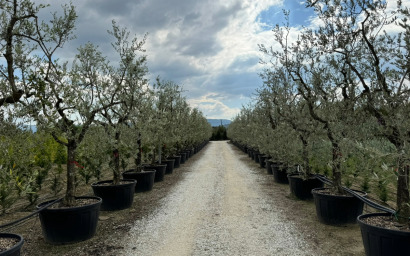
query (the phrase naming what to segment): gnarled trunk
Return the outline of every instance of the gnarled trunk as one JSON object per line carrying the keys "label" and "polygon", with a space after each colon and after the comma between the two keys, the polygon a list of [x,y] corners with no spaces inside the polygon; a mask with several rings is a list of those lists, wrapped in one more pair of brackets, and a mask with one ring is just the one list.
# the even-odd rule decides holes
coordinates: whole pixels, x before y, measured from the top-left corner
{"label": "gnarled trunk", "polygon": [[[113,183],[116,184],[114,185],[119,184],[121,178],[120,171],[120,162],[119,151],[118,147],[113,150]],[[120,140],[120,132],[117,131],[115,134],[115,139],[118,146],[118,144]]]}
{"label": "gnarled trunk", "polygon": [[410,215],[410,203],[409,182],[409,166],[399,166],[398,171],[397,192],[397,199],[396,199],[398,215],[403,218],[399,218],[399,222],[404,223],[408,223]]}
{"label": "gnarled trunk", "polygon": [[304,172],[305,178],[307,178],[309,177],[311,173],[310,171],[309,160],[308,143],[308,142],[303,135],[299,135],[299,137],[302,143],[302,156],[304,164],[305,171]]}
{"label": "gnarled trunk", "polygon": [[74,140],[70,140],[67,144],[67,181],[66,192],[64,200],[64,204],[68,206],[74,205],[75,199],[75,188],[76,190],[75,181],[76,177],[75,179],[76,174],[75,169],[77,144]]}

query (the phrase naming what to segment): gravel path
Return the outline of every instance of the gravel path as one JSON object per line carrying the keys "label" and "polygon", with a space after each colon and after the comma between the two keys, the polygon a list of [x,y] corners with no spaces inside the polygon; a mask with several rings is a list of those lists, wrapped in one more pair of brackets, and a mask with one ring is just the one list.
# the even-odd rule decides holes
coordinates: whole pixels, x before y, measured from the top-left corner
{"label": "gravel path", "polygon": [[275,207],[275,198],[261,190],[260,172],[246,162],[242,161],[232,145],[224,142],[211,142],[201,153],[201,157],[193,161],[186,172],[184,178],[165,198],[161,199],[161,204],[148,216],[137,220],[124,241],[129,241],[124,245],[124,250],[121,255],[269,255],[317,255],[297,230],[295,225],[286,219],[281,210]]}

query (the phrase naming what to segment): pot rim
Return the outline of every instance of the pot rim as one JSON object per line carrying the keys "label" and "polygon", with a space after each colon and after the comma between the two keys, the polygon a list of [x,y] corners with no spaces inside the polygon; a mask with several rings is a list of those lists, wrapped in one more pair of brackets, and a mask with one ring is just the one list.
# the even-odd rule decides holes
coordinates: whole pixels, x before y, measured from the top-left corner
{"label": "pot rim", "polygon": [[[289,177],[292,178],[300,178],[298,177],[296,176],[300,176],[301,179],[303,179],[303,174],[297,173],[290,173],[286,176],[289,178]],[[318,179],[312,174],[308,176],[308,179]]]}
{"label": "pot rim", "polygon": [[[121,184],[113,185],[115,184],[105,185],[106,186],[112,187],[116,187],[129,186],[131,184],[137,183],[137,180],[133,179],[122,179],[119,181],[124,181],[129,183]],[[101,180],[103,181],[98,181],[91,184],[92,188],[93,187],[99,186],[105,183],[111,183],[114,181],[112,180]]]}
{"label": "pot rim", "polygon": [[0,254],[2,254],[8,252],[12,252],[23,245],[24,241],[23,237],[21,235],[13,233],[0,233],[0,237],[3,238],[9,238],[18,239],[18,242],[17,242],[11,247],[6,250],[1,252]]}
{"label": "pot rim", "polygon": [[[311,192],[312,194],[328,196],[337,198],[335,197],[346,198],[353,197],[355,196],[351,195],[348,193],[345,195],[340,195],[324,194],[317,191],[321,190],[325,190],[330,188],[328,187],[324,187],[322,188],[315,188],[311,190]],[[352,191],[360,193],[362,193],[364,197],[367,196],[367,193],[363,191],[357,190],[352,190]]]}
{"label": "pot rim", "polygon": [[377,213],[372,213],[362,214],[357,217],[357,221],[359,224],[359,226],[365,226],[374,230],[377,230],[390,233],[392,234],[396,234],[396,235],[400,233],[400,234],[405,235],[410,237],[410,231],[404,231],[392,229],[387,228],[373,225],[366,223],[361,219],[369,218],[375,216],[389,216],[393,215],[391,213],[383,212],[375,212]]}
{"label": "pot rim", "polygon": [[[60,208],[48,208],[44,209],[44,210],[56,212],[61,211],[76,210],[80,209],[84,209],[95,206],[95,205],[103,203],[102,202],[102,198],[95,196],[76,196],[75,199],[94,199],[98,200],[97,202],[93,203],[87,205],[70,207]],[[39,209],[48,204],[56,200],[50,200],[41,203],[36,206],[37,209]]]}
{"label": "pot rim", "polygon": [[129,174],[128,173],[138,174],[139,173],[143,173],[141,174],[145,173],[149,173],[156,172],[156,170],[154,169],[144,169],[139,172],[136,172],[135,169],[129,169],[131,170],[124,171],[123,174],[125,173]]}

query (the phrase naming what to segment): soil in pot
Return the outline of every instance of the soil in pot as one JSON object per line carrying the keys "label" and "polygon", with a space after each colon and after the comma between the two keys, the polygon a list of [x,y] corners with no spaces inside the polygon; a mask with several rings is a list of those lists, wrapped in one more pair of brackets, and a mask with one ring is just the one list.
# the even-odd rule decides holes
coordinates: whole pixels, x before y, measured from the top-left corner
{"label": "soil in pot", "polygon": [[91,185],[95,196],[101,197],[103,201],[100,209],[106,211],[120,210],[125,209],[131,207],[133,202],[136,183],[136,180],[121,180],[120,184],[114,185],[111,180],[102,181],[96,182]]}
{"label": "soil in pot", "polygon": [[[317,188],[312,190],[312,192],[315,204],[317,216],[320,222],[325,224],[336,225],[341,225],[349,223],[355,223],[358,216],[362,214],[363,208],[363,202],[355,197],[348,194],[344,195],[339,195],[333,194],[330,188]],[[367,195],[365,192],[359,191],[355,191],[363,195]]]}
{"label": "soil in pot", "polygon": [[318,179],[314,177],[309,177],[305,179],[304,177],[298,174],[289,174],[288,177],[289,185],[291,194],[297,198],[301,200],[308,200],[313,198],[311,191],[316,188],[322,188],[323,186],[323,182]]}
{"label": "soil in pot", "polygon": [[8,233],[0,233],[0,256],[19,256],[22,247],[24,242],[23,238],[20,235]]}
{"label": "soil in pot", "polygon": [[366,255],[370,256],[395,255],[410,255],[410,232],[409,225],[400,225],[395,221],[393,216],[389,213],[373,213],[361,215],[357,218],[361,231],[363,243],[365,249]]}
{"label": "soil in pot", "polygon": [[124,179],[133,179],[137,181],[135,188],[135,192],[143,192],[152,190],[154,183],[156,170],[154,169],[143,169],[145,170],[139,172],[134,169],[133,169],[125,171],[122,175]]}
{"label": "soil in pot", "polygon": [[287,167],[281,164],[282,163],[277,163],[273,162],[271,166],[272,172],[275,182],[284,184],[288,184],[289,182],[287,176]]}
{"label": "soil in pot", "polygon": [[[43,233],[46,241],[52,244],[60,244],[73,243],[89,239],[94,236],[97,226],[100,208],[102,201],[102,199],[98,197],[76,197],[76,202],[79,206],[71,207],[67,207],[57,204],[55,204],[41,211],[39,215]],[[54,201],[52,200],[40,204],[36,207],[39,209]]]}

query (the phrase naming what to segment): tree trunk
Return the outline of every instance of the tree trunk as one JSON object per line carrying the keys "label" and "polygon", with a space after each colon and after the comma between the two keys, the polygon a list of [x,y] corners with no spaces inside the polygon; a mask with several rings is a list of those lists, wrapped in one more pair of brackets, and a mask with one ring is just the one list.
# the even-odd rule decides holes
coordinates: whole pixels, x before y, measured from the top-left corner
{"label": "tree trunk", "polygon": [[75,141],[68,141],[67,148],[67,179],[66,194],[64,200],[64,204],[68,206],[70,206],[74,205],[75,199],[75,188],[76,190],[75,181],[75,175],[76,177],[75,168],[75,163],[77,145]]}
{"label": "tree trunk", "polygon": [[162,162],[162,153],[161,146],[159,146],[158,149],[158,161],[160,165]]}
{"label": "tree trunk", "polygon": [[309,160],[308,143],[306,139],[301,135],[299,137],[302,142],[302,157],[304,162],[304,166],[305,172],[304,170],[304,175],[306,179],[310,176],[311,172],[310,171]]}
{"label": "tree trunk", "polygon": [[140,166],[142,162],[142,154],[141,139],[141,135],[139,132],[138,137],[137,144],[137,148],[138,152],[137,153],[137,157],[135,161],[136,168],[138,169]]}
{"label": "tree trunk", "polygon": [[[116,147],[113,151],[113,184],[115,185],[119,184],[121,178],[120,171],[120,164],[119,149],[117,148]],[[120,137],[120,132],[116,132],[115,135],[116,145],[120,144],[119,143]]]}
{"label": "tree trunk", "polygon": [[332,171],[333,178],[332,176],[333,185],[335,192],[339,193],[340,194],[345,194],[345,193],[342,187],[342,176],[340,168],[342,154],[339,146],[336,142],[332,142],[332,151],[333,155],[332,160],[333,160]]}
{"label": "tree trunk", "polygon": [[409,179],[409,166],[401,166],[401,163],[398,169],[397,193],[397,207],[398,215],[403,218],[399,218],[399,222],[404,223],[408,223],[410,215],[410,206]]}

